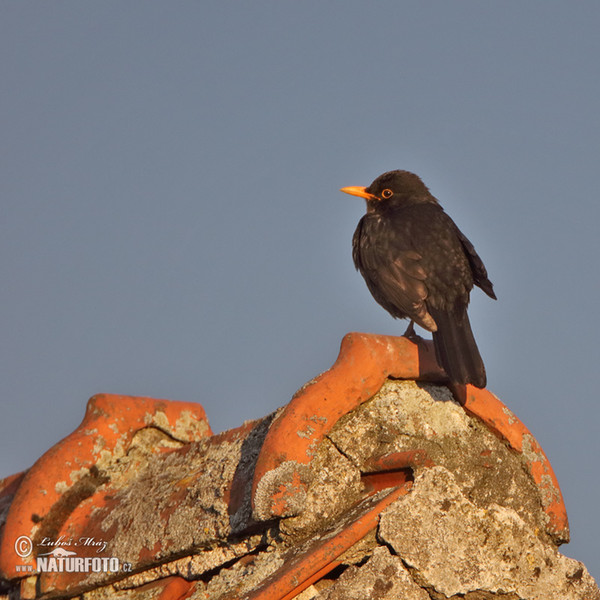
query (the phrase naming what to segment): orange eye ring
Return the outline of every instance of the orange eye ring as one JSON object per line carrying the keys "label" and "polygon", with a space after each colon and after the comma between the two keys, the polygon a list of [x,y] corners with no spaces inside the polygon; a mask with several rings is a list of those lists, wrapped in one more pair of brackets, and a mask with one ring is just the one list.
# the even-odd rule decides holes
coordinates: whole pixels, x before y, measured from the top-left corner
{"label": "orange eye ring", "polygon": [[382,198],[386,199],[390,198],[393,194],[392,190],[388,189],[384,189],[381,194]]}

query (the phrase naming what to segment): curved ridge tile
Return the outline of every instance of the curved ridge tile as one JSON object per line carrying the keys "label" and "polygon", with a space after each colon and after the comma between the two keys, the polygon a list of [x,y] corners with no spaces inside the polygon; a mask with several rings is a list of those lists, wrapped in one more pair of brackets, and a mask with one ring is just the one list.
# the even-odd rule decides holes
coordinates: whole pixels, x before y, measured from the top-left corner
{"label": "curved ridge tile", "polygon": [[203,407],[198,403],[161,400],[144,397],[99,394],[89,399],[83,421],[77,429],[46,452],[31,468],[24,477],[13,499],[9,510],[0,545],[0,573],[8,579],[26,574],[16,568],[33,564],[33,555],[22,557],[15,552],[15,541],[24,535],[34,541],[44,519],[57,506],[65,517],[82,501],[93,494],[96,488],[103,483],[99,469],[125,454],[136,432],[148,427],[159,429],[176,440],[184,442],[205,438],[212,434]]}
{"label": "curved ridge tile", "polygon": [[[288,501],[296,494],[299,486],[306,487],[306,470],[303,466],[308,464],[320,442],[342,416],[373,396],[379,389],[387,377],[436,381],[446,376],[436,362],[432,343],[424,341],[417,344],[405,337],[376,335],[352,332],[343,337],[338,358],[330,369],[308,383],[299,390],[273,423],[267,435],[257,462],[253,483],[253,507],[258,518],[265,519],[289,514],[291,508]],[[271,498],[270,482],[273,478],[272,472],[280,467],[286,471],[283,478],[291,485],[281,485],[277,497]],[[262,485],[263,479],[267,473],[271,473]]]}

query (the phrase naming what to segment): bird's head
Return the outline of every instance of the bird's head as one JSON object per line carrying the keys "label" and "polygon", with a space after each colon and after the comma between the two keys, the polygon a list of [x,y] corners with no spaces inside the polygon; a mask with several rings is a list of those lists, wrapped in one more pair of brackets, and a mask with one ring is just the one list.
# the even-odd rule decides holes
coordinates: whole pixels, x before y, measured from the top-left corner
{"label": "bird's head", "polygon": [[397,206],[408,203],[437,202],[420,178],[416,174],[402,170],[395,170],[383,174],[378,177],[367,187],[354,186],[341,188],[342,192],[361,197],[365,199],[369,210],[377,210],[389,206]]}

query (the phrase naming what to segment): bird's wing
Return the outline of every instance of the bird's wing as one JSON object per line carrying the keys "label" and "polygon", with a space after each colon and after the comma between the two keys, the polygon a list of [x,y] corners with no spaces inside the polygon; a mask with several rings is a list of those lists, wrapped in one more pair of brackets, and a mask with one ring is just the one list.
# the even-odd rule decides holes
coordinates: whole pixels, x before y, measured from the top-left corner
{"label": "bird's wing", "polygon": [[354,250],[354,261],[364,278],[374,298],[393,316],[402,318],[408,317],[429,331],[435,331],[437,327],[426,306],[428,291],[425,281],[428,276],[422,264],[422,257],[418,252],[402,247],[397,238],[388,238],[383,246],[381,237],[363,237],[359,228],[355,237]]}
{"label": "bird's wing", "polygon": [[487,272],[483,262],[477,253],[473,245],[463,233],[456,226],[456,231],[467,256],[473,275],[474,283],[484,291],[490,298],[497,299],[494,291],[492,282],[489,280]]}
{"label": "bird's wing", "polygon": [[386,290],[386,296],[393,299],[394,303],[403,307],[407,315],[419,325],[430,331],[435,331],[437,327],[435,322],[429,313],[426,304],[429,293],[426,283],[427,275],[421,263],[422,256],[413,250],[396,251],[394,258],[388,263],[388,269],[381,270],[382,283]]}

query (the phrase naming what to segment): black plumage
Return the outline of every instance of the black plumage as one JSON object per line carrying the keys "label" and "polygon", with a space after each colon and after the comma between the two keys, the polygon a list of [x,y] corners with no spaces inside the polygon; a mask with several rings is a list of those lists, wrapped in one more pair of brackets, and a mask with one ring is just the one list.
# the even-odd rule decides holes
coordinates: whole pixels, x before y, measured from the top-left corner
{"label": "black plumage", "polygon": [[476,285],[492,298],[496,297],[484,265],[473,246],[443,209],[418,176],[407,171],[397,170],[379,176],[368,188],[358,187],[341,188],[344,192],[365,198],[367,205],[367,212],[360,221],[353,237],[353,259],[375,300],[395,318],[409,318],[416,323],[432,333],[437,359],[452,381],[459,384],[470,383],[482,389],[486,384],[485,368],[472,332],[467,312],[471,288]]}

